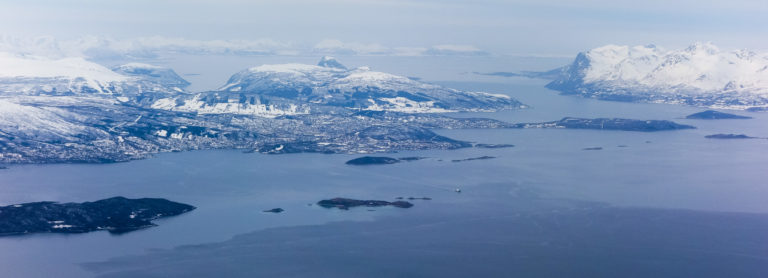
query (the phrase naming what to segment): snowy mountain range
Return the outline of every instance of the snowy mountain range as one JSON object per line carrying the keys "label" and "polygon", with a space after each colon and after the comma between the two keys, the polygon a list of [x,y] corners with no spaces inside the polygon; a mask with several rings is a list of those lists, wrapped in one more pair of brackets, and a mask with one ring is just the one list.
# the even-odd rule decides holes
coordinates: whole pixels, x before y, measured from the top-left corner
{"label": "snowy mountain range", "polygon": [[190,84],[170,69],[144,64],[133,63],[110,69],[82,58],[70,58],[52,59],[43,57],[5,53],[0,52],[0,92],[2,96],[17,95],[70,95],[111,96],[123,99],[150,92],[161,93],[172,93],[183,92],[183,88]]}
{"label": "snowy mountain range", "polygon": [[401,76],[373,71],[366,67],[349,69],[331,57],[323,57],[318,65],[294,64],[263,65],[247,69],[233,75],[226,84],[217,90],[189,96],[184,95],[156,100],[152,107],[158,109],[215,114],[220,113],[246,114],[268,116],[301,114],[332,109],[346,109],[403,112],[408,113],[426,113],[468,111],[490,111],[523,107],[521,103],[505,95],[462,91],[417,81]]}
{"label": "snowy mountain range", "polygon": [[609,100],[675,103],[716,108],[739,109],[768,106],[768,53],[758,53],[745,50],[731,51],[723,51],[709,43],[696,43],[682,50],[667,50],[651,45],[631,47],[627,46],[609,45],[579,53],[572,64],[563,68],[555,80],[546,86],[564,93]]}
{"label": "snowy mountain range", "polygon": [[485,119],[455,119],[431,113],[454,111],[489,111],[523,106],[518,102],[506,96],[466,92],[415,81],[404,77],[372,71],[366,68],[348,69],[330,57],[323,58],[318,65],[287,64],[259,66],[237,73],[221,89],[193,94],[184,89],[190,84],[171,69],[146,64],[132,63],[109,68],[80,58],[50,58],[28,55],[0,53],[0,163],[103,162],[123,161],[142,158],[158,152],[220,148],[239,148],[268,153],[305,152],[350,153],[367,153],[400,150],[467,148],[468,143],[440,136],[429,130],[435,128],[491,128],[505,125],[499,122]]}

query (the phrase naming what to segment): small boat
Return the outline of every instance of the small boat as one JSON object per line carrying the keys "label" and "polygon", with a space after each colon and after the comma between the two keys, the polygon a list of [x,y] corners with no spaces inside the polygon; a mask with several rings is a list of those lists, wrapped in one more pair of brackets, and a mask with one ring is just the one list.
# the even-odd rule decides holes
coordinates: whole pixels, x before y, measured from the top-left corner
{"label": "small boat", "polygon": [[462,192],[460,188],[456,188],[455,191],[457,193],[461,193]]}

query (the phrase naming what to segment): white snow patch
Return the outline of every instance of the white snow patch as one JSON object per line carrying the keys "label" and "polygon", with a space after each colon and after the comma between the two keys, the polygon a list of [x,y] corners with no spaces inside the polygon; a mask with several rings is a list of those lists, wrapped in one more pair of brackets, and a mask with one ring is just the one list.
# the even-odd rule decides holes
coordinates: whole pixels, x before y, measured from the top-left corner
{"label": "white snow patch", "polygon": [[[41,135],[55,137],[64,137],[73,136],[82,132],[85,127],[72,123],[69,119],[78,117],[74,114],[66,111],[62,109],[42,106],[36,106],[20,104],[12,101],[25,100],[22,98],[6,98],[0,100],[0,130],[7,133],[35,137]],[[60,99],[53,97],[51,99]]]}
{"label": "white snow patch", "polygon": [[76,78],[80,77],[103,83],[126,80],[128,77],[118,74],[107,68],[79,57],[74,58],[52,59],[38,56],[16,55],[4,52],[0,52],[0,77],[59,77]]}
{"label": "white snow patch", "polygon": [[370,105],[363,110],[382,111],[391,111],[409,113],[437,113],[456,112],[442,108],[434,107],[434,101],[417,102],[404,97],[395,97],[393,98],[378,98],[380,100],[388,102],[388,105],[380,105],[373,100],[369,98]]}
{"label": "white snow patch", "polygon": [[300,107],[296,105],[291,104],[286,107],[281,108],[275,105],[269,105],[257,103],[255,104],[233,102],[208,104],[200,99],[200,94],[194,98],[183,100],[181,105],[177,105],[176,98],[165,98],[155,101],[151,106],[152,108],[172,111],[189,112],[195,112],[199,114],[233,114],[258,116],[271,118],[284,115],[288,115],[309,114],[309,108]]}

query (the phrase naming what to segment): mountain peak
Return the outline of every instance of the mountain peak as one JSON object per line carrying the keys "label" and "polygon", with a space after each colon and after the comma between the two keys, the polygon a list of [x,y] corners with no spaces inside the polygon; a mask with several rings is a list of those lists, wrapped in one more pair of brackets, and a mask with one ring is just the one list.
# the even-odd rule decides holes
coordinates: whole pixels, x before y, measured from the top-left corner
{"label": "mountain peak", "polygon": [[323,67],[331,68],[344,69],[348,69],[344,65],[337,61],[334,57],[328,56],[323,56],[317,65]]}

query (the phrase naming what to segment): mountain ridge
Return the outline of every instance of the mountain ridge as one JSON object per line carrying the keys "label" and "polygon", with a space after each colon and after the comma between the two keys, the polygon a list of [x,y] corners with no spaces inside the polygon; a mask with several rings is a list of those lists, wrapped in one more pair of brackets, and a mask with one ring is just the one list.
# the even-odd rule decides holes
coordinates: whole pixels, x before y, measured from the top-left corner
{"label": "mountain ridge", "polygon": [[768,53],[758,53],[745,50],[723,51],[710,43],[696,43],[684,49],[668,50],[651,45],[633,46],[607,45],[579,53],[572,63],[561,70],[559,76],[546,86],[551,89],[557,90],[563,93],[607,100],[648,102],[682,104],[727,109],[743,109],[768,106]]}
{"label": "mountain ridge", "polygon": [[145,64],[131,63],[115,67],[110,69],[99,64],[77,57],[73,57],[54,59],[43,57],[0,52],[0,62],[3,66],[0,70],[0,92],[3,96],[16,95],[79,95],[117,97],[133,97],[147,92],[158,93],[175,93],[184,92],[183,88],[189,85],[187,81],[180,77],[171,69]]}
{"label": "mountain ridge", "polygon": [[483,111],[523,108],[523,104],[509,96],[479,92],[467,92],[418,81],[407,77],[381,72],[373,71],[367,67],[349,69],[331,57],[324,56],[317,65],[301,64],[283,64],[255,66],[236,73],[219,89],[190,96],[172,97],[158,100],[151,106],[155,108],[176,111],[218,114],[224,113],[243,114],[271,117],[283,115],[292,115],[339,109],[390,111],[409,113],[429,113]]}

